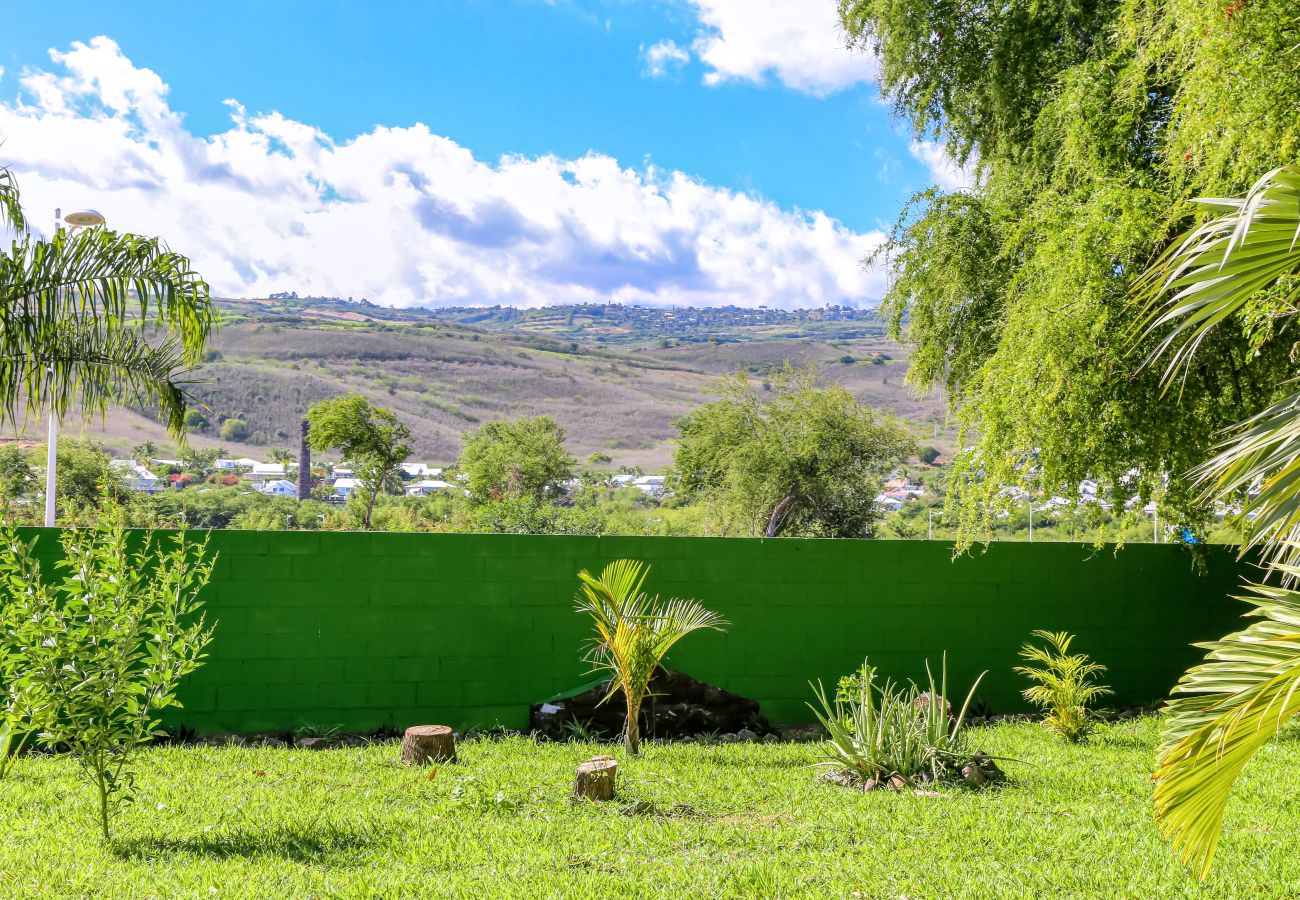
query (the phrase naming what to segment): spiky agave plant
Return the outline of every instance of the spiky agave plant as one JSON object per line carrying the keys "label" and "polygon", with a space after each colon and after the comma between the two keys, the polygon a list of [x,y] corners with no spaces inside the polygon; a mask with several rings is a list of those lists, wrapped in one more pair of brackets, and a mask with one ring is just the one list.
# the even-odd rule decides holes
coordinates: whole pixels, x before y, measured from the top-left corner
{"label": "spiky agave plant", "polygon": [[1034,630],[1032,636],[1044,642],[1045,647],[1026,642],[1018,655],[1033,665],[1018,666],[1014,670],[1037,683],[1021,692],[1026,700],[1046,711],[1044,725],[1054,733],[1070,741],[1083,741],[1091,731],[1093,723],[1091,707],[1095,700],[1112,692],[1108,687],[1095,683],[1094,676],[1106,671],[1106,667],[1092,660],[1085,654],[1069,653],[1074,636],[1066,632]]}
{"label": "spiky agave plant", "polygon": [[640,708],[647,694],[650,678],[672,646],[691,632],[707,628],[721,631],[727,622],[695,601],[674,598],[662,602],[658,596],[651,597],[641,589],[650,567],[639,561],[623,559],[607,564],[598,577],[583,569],[579,574],[580,589],[576,597],[577,610],[591,617],[595,631],[587,658],[597,670],[609,671],[610,677],[609,691],[602,703],[621,691],[627,708],[623,742],[629,755],[638,754],[640,741],[639,720]]}

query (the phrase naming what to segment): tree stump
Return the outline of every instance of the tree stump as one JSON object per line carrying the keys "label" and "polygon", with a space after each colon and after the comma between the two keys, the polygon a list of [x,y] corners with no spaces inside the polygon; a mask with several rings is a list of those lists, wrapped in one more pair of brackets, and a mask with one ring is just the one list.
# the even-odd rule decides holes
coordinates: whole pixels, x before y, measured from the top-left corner
{"label": "tree stump", "polygon": [[581,800],[599,801],[608,801],[614,799],[617,762],[612,756],[598,756],[590,759],[580,765],[577,769],[572,795],[572,801],[577,802]]}
{"label": "tree stump", "polygon": [[426,765],[433,762],[446,761],[455,761],[456,755],[453,730],[450,726],[440,725],[425,725],[406,728],[401,746],[401,761],[407,765]]}

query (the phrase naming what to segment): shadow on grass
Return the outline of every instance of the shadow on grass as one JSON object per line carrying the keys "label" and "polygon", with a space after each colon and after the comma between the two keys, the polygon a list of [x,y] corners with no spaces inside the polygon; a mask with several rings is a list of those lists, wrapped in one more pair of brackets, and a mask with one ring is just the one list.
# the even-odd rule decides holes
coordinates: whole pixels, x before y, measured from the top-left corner
{"label": "shadow on grass", "polygon": [[[260,828],[224,827],[188,836],[177,836],[116,839],[113,843],[113,851],[120,857],[145,858],[181,854],[221,859],[239,857],[246,858],[272,856],[295,862],[316,863],[349,851],[366,849],[387,843],[390,836],[389,829],[366,826],[344,826],[327,823],[273,825]],[[333,864],[345,863],[343,859],[330,859]]]}

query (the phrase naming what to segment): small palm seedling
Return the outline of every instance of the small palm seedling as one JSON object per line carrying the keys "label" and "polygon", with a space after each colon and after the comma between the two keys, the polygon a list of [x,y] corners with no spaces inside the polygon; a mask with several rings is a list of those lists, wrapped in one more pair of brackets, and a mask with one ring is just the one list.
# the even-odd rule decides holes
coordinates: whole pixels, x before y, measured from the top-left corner
{"label": "small palm seedling", "polygon": [[649,568],[644,563],[632,560],[616,560],[605,567],[598,578],[585,570],[579,573],[581,586],[576,598],[578,611],[590,615],[596,632],[587,658],[597,670],[607,670],[611,677],[607,700],[621,690],[626,704],[625,749],[632,756],[639,752],[640,733],[639,714],[651,677],[671,647],[689,633],[706,628],[720,631],[726,623],[719,615],[706,609],[696,601],[674,598],[664,601],[641,590]]}
{"label": "small palm seedling", "polygon": [[1045,642],[1045,647],[1026,642],[1019,655],[1033,665],[1019,666],[1014,670],[1037,683],[1021,692],[1026,700],[1046,711],[1044,726],[1061,737],[1076,742],[1086,739],[1093,726],[1092,702],[1112,692],[1108,687],[1095,683],[1094,676],[1105,671],[1106,667],[1093,661],[1085,654],[1069,654],[1074,636],[1066,632],[1035,630],[1031,635]]}
{"label": "small palm seedling", "polygon": [[964,768],[984,758],[970,754],[964,726],[966,715],[982,675],[975,682],[955,718],[947,696],[946,659],[937,685],[927,662],[928,691],[910,681],[906,687],[878,678],[876,669],[865,660],[860,670],[840,680],[834,701],[829,700],[820,682],[812,686],[818,703],[808,705],[827,732],[828,740],[819,764],[845,775],[854,783],[876,786],[898,777],[904,782],[957,780]]}

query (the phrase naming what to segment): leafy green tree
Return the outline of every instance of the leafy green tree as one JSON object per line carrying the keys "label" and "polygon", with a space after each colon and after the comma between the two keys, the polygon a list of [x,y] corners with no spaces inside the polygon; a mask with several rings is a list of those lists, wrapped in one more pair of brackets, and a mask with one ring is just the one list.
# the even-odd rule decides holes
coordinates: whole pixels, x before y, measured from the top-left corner
{"label": "leafy green tree", "polygon": [[131,451],[131,459],[138,464],[146,466],[152,465],[152,461],[158,454],[158,447],[153,441],[145,441],[134,446]]}
{"label": "leafy green tree", "polygon": [[26,453],[15,443],[0,444],[0,501],[3,505],[3,515],[7,518],[12,504],[34,487],[37,482],[37,474]]}
{"label": "leafy green tree", "polygon": [[238,418],[226,418],[222,423],[219,430],[220,438],[225,441],[244,441],[250,436],[250,430],[248,424],[245,420]]}
{"label": "leafy green tree", "polygon": [[59,441],[57,453],[56,490],[62,514],[75,516],[96,511],[106,502],[122,499],[126,492],[122,473],[110,464],[110,459],[101,444],[89,440],[68,439]]}
{"label": "leafy green tree", "polygon": [[932,446],[927,446],[922,448],[919,454],[919,459],[927,465],[933,465],[938,459],[941,454],[939,450]]}
{"label": "leafy green tree", "polygon": [[182,436],[187,409],[182,376],[198,364],[215,318],[207,285],[183,255],[172,252],[158,239],[117,232],[99,226],[37,238],[28,233],[16,182],[10,170],[0,167],[0,225],[16,229],[18,238],[0,253],[0,421],[11,421],[50,407],[60,419],[77,409],[86,415],[103,414],[111,402],[156,407],[173,434]]}
{"label": "leafy green tree", "polygon": [[292,451],[285,448],[273,448],[267,452],[267,461],[276,464],[289,465],[295,462],[295,457]]}
{"label": "leafy green tree", "polygon": [[373,406],[360,394],[349,394],[323,401],[310,408],[307,414],[309,426],[308,440],[313,449],[319,451],[337,449],[345,460],[353,466],[356,477],[364,488],[366,506],[362,524],[365,529],[370,529],[376,499],[388,480],[394,476],[400,464],[409,458],[411,433],[388,408]]}
{"label": "leafy green tree", "polygon": [[100,827],[105,840],[109,840],[111,816],[132,797],[134,752],[161,732],[158,712],[176,704],[175,691],[181,679],[199,666],[212,633],[199,614],[198,594],[210,577],[213,561],[205,558],[205,545],[189,541],[183,533],[165,539],[149,535],[140,549],[131,549],[119,510],[106,510],[93,529],[72,529],[62,532],[63,560],[55,566],[58,574],[49,579],[32,551],[12,530],[0,531],[0,594],[7,626],[0,638],[22,655],[22,669],[6,672],[8,694],[21,697],[44,746],[67,749],[96,792]]}
{"label": "leafy green tree", "polygon": [[710,501],[752,530],[769,536],[786,535],[858,537],[870,534],[879,515],[872,498],[879,492],[880,476],[889,466],[913,451],[913,439],[895,422],[878,417],[841,386],[818,387],[814,370],[787,367],[771,379],[772,391],[765,397],[756,392],[743,372],[724,381],[721,399],[701,406],[676,424],[680,434],[673,464],[685,497]]}
{"label": "leafy green tree", "polygon": [[577,461],[564,447],[565,431],[550,417],[541,416],[510,421],[487,422],[476,431],[463,435],[463,448],[456,467],[468,477],[468,489],[475,500],[481,502],[509,499],[541,500],[560,483],[573,477]]}
{"label": "leafy green tree", "polygon": [[[950,511],[965,540],[990,530],[998,491],[1025,478],[1024,453],[1037,447],[1042,483],[1052,491],[1091,476],[1111,486],[1137,468],[1136,490],[1147,500],[1160,495],[1164,519],[1203,524],[1211,508],[1180,476],[1208,456],[1218,431],[1278,397],[1278,385],[1290,372],[1290,340],[1271,340],[1268,320],[1208,333],[1196,366],[1184,369],[1176,405],[1159,402],[1164,388],[1157,370],[1133,371],[1131,347],[1118,337],[1138,328],[1140,312],[1127,298],[1128,284],[1185,224],[1187,197],[1239,195],[1263,172],[1293,159],[1300,144],[1300,121],[1280,98],[1300,93],[1295,6],[1290,0],[1221,4],[1190,0],[1122,0],[975,4],[928,0],[839,0],[842,23],[851,42],[880,60],[882,91],[920,140],[933,140],[978,172],[974,185],[957,191],[930,190],[914,198],[878,255],[893,275],[884,305],[893,332],[915,345],[908,377],[916,386],[943,386],[952,399],[964,442],[977,452],[957,456]],[[1138,354],[1157,347],[1161,334],[1148,334]],[[1164,495],[1164,477],[1176,476]]]}

